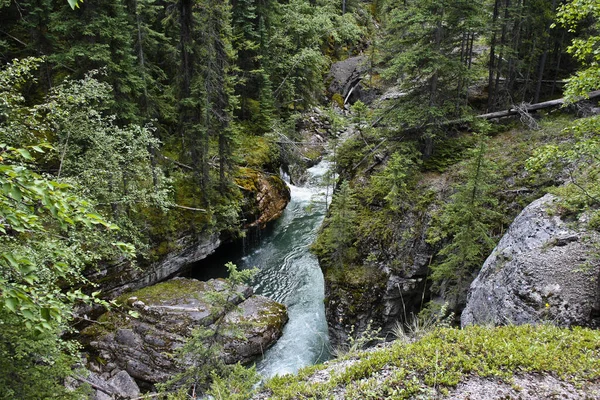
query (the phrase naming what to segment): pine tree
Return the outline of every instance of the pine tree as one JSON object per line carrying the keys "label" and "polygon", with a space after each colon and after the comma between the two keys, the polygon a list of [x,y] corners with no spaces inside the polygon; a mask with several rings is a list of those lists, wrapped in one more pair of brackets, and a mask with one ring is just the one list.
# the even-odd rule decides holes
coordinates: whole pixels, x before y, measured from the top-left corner
{"label": "pine tree", "polygon": [[441,212],[441,235],[434,230],[430,231],[429,243],[434,244],[446,237],[447,241],[437,255],[440,262],[431,266],[432,272],[431,279],[438,284],[445,282],[448,293],[454,296],[452,308],[457,308],[465,288],[470,284],[473,274],[478,272],[484,261],[494,247],[495,243],[490,233],[493,220],[500,215],[492,209],[498,203],[492,194],[493,187],[493,165],[486,158],[486,138],[482,135],[469,163],[466,170],[466,181],[458,187],[456,192]]}
{"label": "pine tree", "polygon": [[54,66],[56,78],[60,81],[67,75],[80,80],[90,70],[101,69],[105,75],[102,79],[111,85],[114,91],[114,101],[110,110],[117,115],[120,121],[131,122],[140,122],[138,100],[143,95],[144,83],[139,72],[131,32],[136,32],[123,1],[111,0],[98,2],[90,1],[81,3],[78,9],[74,11],[64,2],[50,15],[49,34],[56,38],[52,54],[48,56],[48,61]]}
{"label": "pine tree", "polygon": [[325,223],[322,233],[313,247],[313,249],[319,256],[330,260],[329,264],[337,268],[341,271],[351,263],[357,255],[357,251],[353,246],[356,232],[355,227],[357,216],[357,201],[348,181],[344,181],[334,195],[330,214]]}

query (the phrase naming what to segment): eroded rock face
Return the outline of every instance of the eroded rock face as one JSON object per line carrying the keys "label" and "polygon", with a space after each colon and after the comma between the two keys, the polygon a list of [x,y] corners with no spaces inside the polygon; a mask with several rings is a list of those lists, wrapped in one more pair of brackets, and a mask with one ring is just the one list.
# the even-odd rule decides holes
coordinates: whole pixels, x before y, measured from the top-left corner
{"label": "eroded rock face", "polygon": [[[219,338],[225,348],[222,357],[229,363],[246,362],[258,356],[278,339],[287,320],[287,311],[285,306],[260,296],[253,296],[251,287],[241,286],[233,289],[222,280],[203,282],[189,279],[177,278],[141,290],[128,297],[124,311],[106,313],[100,318],[99,323],[82,331],[82,335],[89,338],[90,346],[97,351],[99,361],[90,369],[109,376],[115,370],[123,370],[137,380],[152,383],[163,382],[179,371],[173,359],[173,354],[192,333],[195,328],[210,327],[220,318],[236,323],[246,340],[237,339],[233,332],[224,332]],[[138,319],[127,315],[126,310],[135,310],[139,315]]]}
{"label": "eroded rock face", "polygon": [[290,191],[286,184],[280,177],[275,175],[259,174],[256,184],[258,190],[255,197],[257,213],[255,220],[248,224],[248,227],[258,227],[262,229],[270,222],[279,218],[282,214],[290,200]]}
{"label": "eroded rock face", "polygon": [[466,307],[460,320],[463,326],[471,324],[517,324],[550,322],[563,326],[577,325],[590,326],[599,326],[598,310],[600,261],[597,247],[600,242],[598,233],[585,230],[583,221],[565,222],[557,215],[552,215],[552,208],[556,198],[551,195],[546,195],[527,206],[514,221],[496,248],[486,261],[480,273],[471,286]]}
{"label": "eroded rock face", "polygon": [[270,222],[275,220],[280,217],[290,200],[290,191],[285,182],[278,176],[266,173],[250,168],[244,168],[242,174],[236,181],[239,187],[243,190],[245,199],[242,207],[245,218],[245,228],[258,228],[263,229]]}
{"label": "eroded rock face", "polygon": [[162,260],[140,269],[133,266],[128,261],[114,262],[108,265],[101,265],[94,270],[86,273],[86,277],[91,281],[99,284],[104,296],[108,298],[114,298],[127,291],[137,290],[157,283],[177,275],[189,265],[202,260],[214,253],[221,244],[219,234],[201,234],[193,237],[187,236],[178,240],[176,247],[180,249],[169,254]]}
{"label": "eroded rock face", "polygon": [[[354,282],[349,278],[338,279],[326,268],[324,272],[326,296],[325,304],[331,347],[342,347],[347,344],[349,335],[360,337],[367,329],[376,330],[381,328],[380,336],[384,336],[394,328],[398,322],[404,323],[418,313],[423,303],[423,298],[430,294],[427,280],[428,268],[435,251],[426,241],[433,205],[424,210],[413,209],[405,213],[401,220],[393,221],[393,231],[389,246],[384,248],[374,243],[369,248],[381,258],[388,261],[379,265],[368,265],[363,268],[370,268],[370,273],[364,275],[363,280]],[[350,268],[346,276],[354,274]],[[321,267],[326,265],[323,261]]]}

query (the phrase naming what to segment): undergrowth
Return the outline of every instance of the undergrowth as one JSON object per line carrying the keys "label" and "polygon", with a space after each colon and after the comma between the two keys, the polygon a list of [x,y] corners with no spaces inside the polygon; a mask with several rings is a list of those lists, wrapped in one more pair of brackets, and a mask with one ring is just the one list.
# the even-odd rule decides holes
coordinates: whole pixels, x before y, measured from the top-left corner
{"label": "undergrowth", "polygon": [[470,327],[463,329],[439,328],[413,344],[397,341],[390,347],[358,354],[351,354],[339,361],[356,360],[349,366],[338,370],[334,367],[328,380],[311,381],[310,376],[302,372],[297,376],[276,377],[267,382],[265,387],[270,393],[269,398],[280,399],[314,398],[319,399],[333,398],[334,392],[348,399],[386,399],[430,398],[438,394],[442,394],[454,387],[462,380],[472,375],[503,380],[510,383],[513,375],[521,373],[546,373],[576,384],[600,379],[600,332],[582,328],[565,329],[547,325],[537,326],[524,325],[493,328],[489,327]]}

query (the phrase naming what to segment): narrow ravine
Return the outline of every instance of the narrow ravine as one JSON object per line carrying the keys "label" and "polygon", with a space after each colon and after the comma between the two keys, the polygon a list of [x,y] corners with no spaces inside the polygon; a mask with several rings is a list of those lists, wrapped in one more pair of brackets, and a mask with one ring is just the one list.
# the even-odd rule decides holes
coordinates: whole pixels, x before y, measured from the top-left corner
{"label": "narrow ravine", "polygon": [[324,161],[308,170],[310,178],[304,187],[291,186],[291,200],[284,213],[269,235],[262,238],[260,246],[240,261],[243,267],[257,267],[261,269],[254,280],[255,292],[285,304],[288,308],[289,319],[282,336],[275,345],[266,351],[263,358],[257,363],[257,369],[263,376],[268,377],[279,374],[294,373],[302,367],[329,359],[328,336],[324,305],[324,285],[323,276],[316,257],[309,252],[309,247],[315,239],[326,212],[326,189],[323,184],[323,177],[329,169],[329,163]]}
{"label": "narrow ravine", "polygon": [[257,371],[266,378],[279,374],[294,373],[303,367],[327,360],[329,356],[329,340],[324,305],[324,279],[316,257],[310,253],[309,247],[315,239],[326,212],[326,203],[331,197],[331,188],[327,189],[324,183],[324,177],[329,170],[330,163],[325,160],[307,170],[309,178],[304,186],[296,186],[289,184],[291,191],[291,200],[281,217],[265,230],[260,233],[260,239],[245,245],[244,256],[231,251],[226,254],[220,253],[211,263],[222,267],[214,270],[203,268],[191,273],[195,278],[203,280],[224,275],[222,266],[230,260],[242,269],[257,267],[259,270],[253,282],[255,293],[262,295],[284,304],[288,307],[289,321],[285,327],[282,336],[275,345],[265,351],[264,356],[257,361]]}

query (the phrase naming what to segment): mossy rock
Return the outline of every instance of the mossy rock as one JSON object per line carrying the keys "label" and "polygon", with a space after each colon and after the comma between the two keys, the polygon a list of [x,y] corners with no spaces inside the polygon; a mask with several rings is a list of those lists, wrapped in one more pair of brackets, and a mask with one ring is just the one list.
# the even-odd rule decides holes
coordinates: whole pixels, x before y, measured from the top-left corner
{"label": "mossy rock", "polygon": [[[204,282],[191,279],[176,278],[118,297],[120,307],[101,316],[98,323],[85,329],[82,333],[100,358],[106,360],[106,366],[128,371],[133,378],[149,382],[163,382],[179,371],[172,356],[197,329],[214,333],[205,340],[209,341],[215,337],[222,342],[225,349],[222,355],[228,363],[246,362],[262,354],[264,350],[278,339],[287,320],[287,311],[285,306],[260,296],[252,296],[252,289],[244,285],[232,286],[225,280],[219,278]],[[214,326],[218,322],[223,323],[222,332],[218,336]],[[230,330],[232,335],[222,334]],[[106,368],[99,364],[100,369]]]}

